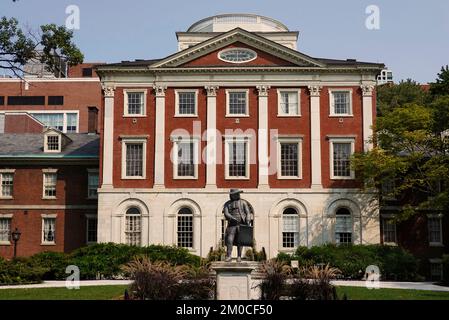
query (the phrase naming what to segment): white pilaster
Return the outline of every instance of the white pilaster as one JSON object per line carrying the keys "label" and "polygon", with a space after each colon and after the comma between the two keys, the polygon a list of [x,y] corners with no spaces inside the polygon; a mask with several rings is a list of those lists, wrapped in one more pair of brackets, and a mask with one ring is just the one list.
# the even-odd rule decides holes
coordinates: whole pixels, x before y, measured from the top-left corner
{"label": "white pilaster", "polygon": [[371,150],[373,147],[373,143],[370,141],[372,137],[373,133],[372,127],[373,125],[373,105],[372,100],[374,85],[369,84],[365,84],[361,86],[363,97],[363,102],[362,106],[363,112],[363,132],[364,150],[365,152]]}
{"label": "white pilaster", "polygon": [[206,160],[205,158],[207,168],[206,171],[206,187],[211,188],[216,188],[216,171],[217,143],[216,116],[216,97],[218,86],[205,86],[207,93],[207,130],[206,135],[207,139],[206,156]]}
{"label": "white pilaster", "polygon": [[268,165],[269,161],[268,148],[268,94],[270,87],[266,85],[256,86],[259,94],[258,99],[258,146],[259,176],[259,188],[269,188],[269,174]]}
{"label": "white pilaster", "polygon": [[312,188],[322,188],[321,164],[321,141],[320,118],[320,92],[322,87],[318,85],[314,85],[308,87],[310,94],[310,103],[311,125],[311,178],[311,182]]}
{"label": "white pilaster", "polygon": [[155,154],[154,177],[154,188],[163,188],[165,183],[164,179],[165,167],[165,96],[166,86],[162,85],[154,85],[153,87],[155,91],[156,97],[155,134]]}
{"label": "white pilaster", "polygon": [[113,188],[113,146],[114,124],[114,94],[115,88],[108,86],[103,87],[104,95],[104,115],[103,156],[103,164],[102,168],[103,172],[102,179],[102,188]]}

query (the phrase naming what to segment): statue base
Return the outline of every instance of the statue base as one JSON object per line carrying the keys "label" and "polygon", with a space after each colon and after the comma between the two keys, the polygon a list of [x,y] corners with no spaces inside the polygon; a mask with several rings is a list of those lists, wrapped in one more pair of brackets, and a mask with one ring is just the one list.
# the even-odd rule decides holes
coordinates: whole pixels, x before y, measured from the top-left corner
{"label": "statue base", "polygon": [[256,287],[258,283],[256,274],[258,269],[260,268],[260,263],[251,261],[233,262],[214,262],[211,264],[211,268],[216,274],[216,300],[244,300],[259,299],[259,289]]}

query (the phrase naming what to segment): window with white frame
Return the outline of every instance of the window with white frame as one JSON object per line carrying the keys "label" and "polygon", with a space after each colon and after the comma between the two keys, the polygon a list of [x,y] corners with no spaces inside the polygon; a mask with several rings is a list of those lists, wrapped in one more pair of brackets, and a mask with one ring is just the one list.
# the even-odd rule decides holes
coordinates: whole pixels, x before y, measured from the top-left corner
{"label": "window with white frame", "polygon": [[58,134],[46,134],[45,137],[45,142],[44,151],[47,152],[61,152],[61,136]]}
{"label": "window with white frame", "polygon": [[144,179],[146,175],[146,139],[133,139],[129,140],[122,140],[122,179]]}
{"label": "window with white frame", "polygon": [[14,173],[12,172],[2,172],[4,173],[0,173],[0,186],[1,190],[0,194],[0,198],[11,198],[13,197],[13,193]]}
{"label": "window with white frame", "polygon": [[138,208],[132,207],[127,210],[125,220],[125,238],[126,244],[136,246],[141,246],[141,234],[142,230],[141,223],[141,213]]}
{"label": "window with white frame", "polygon": [[196,116],[197,114],[197,91],[185,91],[177,90],[176,93],[176,104],[175,115],[178,116]]}
{"label": "window with white frame", "polygon": [[284,90],[280,89],[282,90],[278,90],[278,116],[296,116],[300,115],[300,105],[299,90]]}
{"label": "window with white frame", "polygon": [[339,245],[340,244],[351,244],[353,240],[352,238],[353,228],[353,224],[351,212],[346,208],[341,208],[336,211],[335,237],[335,243]]}
{"label": "window with white frame", "polygon": [[352,116],[352,90],[330,90],[330,116]]}
{"label": "window with white frame", "polygon": [[190,208],[184,207],[179,210],[177,218],[177,245],[180,247],[189,248],[193,248],[193,213]]}
{"label": "window with white frame", "polygon": [[128,90],[124,90],[125,100],[125,109],[124,107],[125,112],[125,116],[144,116],[146,112],[146,103],[145,101],[146,97],[146,93],[144,90],[140,91]]}
{"label": "window with white frame", "polygon": [[229,91],[231,90],[227,91],[227,115],[230,116],[247,116],[248,114],[248,91],[242,90],[244,91]]}
{"label": "window with white frame", "polygon": [[442,218],[438,216],[429,216],[428,219],[428,232],[429,244],[432,245],[442,245]]}
{"label": "window with white frame", "polygon": [[54,217],[44,217],[42,220],[42,243],[45,244],[54,244],[56,239],[55,240],[56,222],[56,218]]}
{"label": "window with white frame", "polygon": [[96,216],[92,215],[93,216],[88,215],[86,218],[86,239],[87,243],[96,243],[97,241],[97,233],[98,221]]}
{"label": "window with white frame", "polygon": [[7,217],[8,218],[2,217],[0,215],[0,244],[8,244],[10,243],[11,227],[11,218]]}
{"label": "window with white frame", "polygon": [[351,171],[350,159],[354,151],[354,139],[330,139],[330,151],[331,179],[354,179],[354,173],[352,169]]}
{"label": "window with white frame", "polygon": [[44,126],[56,129],[62,132],[67,133],[74,133],[78,132],[78,113],[69,112],[59,113],[44,113],[30,112],[31,116],[41,122]]}
{"label": "window with white frame", "polygon": [[431,281],[439,281],[443,280],[443,266],[442,262],[438,259],[434,259],[436,260],[431,260],[430,265],[430,275]]}
{"label": "window with white frame", "polygon": [[88,198],[97,198],[98,196],[97,191],[99,184],[99,174],[97,169],[93,170],[89,170],[88,173]]}
{"label": "window with white frame", "polygon": [[396,223],[394,219],[390,218],[384,218],[382,220],[383,238],[383,242],[386,244],[394,244],[397,242],[396,233]]}
{"label": "window with white frame", "polygon": [[182,138],[184,139],[175,140],[173,149],[174,155],[173,159],[174,161],[174,179],[188,179],[197,178],[197,173],[198,169],[197,167],[198,142],[196,139],[188,138]]}
{"label": "window with white frame", "polygon": [[46,198],[56,198],[57,175],[57,173],[55,172],[44,172],[43,175],[43,197]]}
{"label": "window with white frame", "polygon": [[298,179],[302,177],[301,168],[301,138],[278,138],[278,178],[283,179]]}
{"label": "window with white frame", "polygon": [[298,213],[296,209],[292,208],[287,208],[283,211],[282,218],[283,225],[282,236],[282,248],[295,248],[299,246],[299,224],[300,222]]}
{"label": "window with white frame", "polygon": [[225,143],[225,153],[226,164],[225,162],[226,178],[229,179],[249,179],[249,141],[244,138],[226,138]]}

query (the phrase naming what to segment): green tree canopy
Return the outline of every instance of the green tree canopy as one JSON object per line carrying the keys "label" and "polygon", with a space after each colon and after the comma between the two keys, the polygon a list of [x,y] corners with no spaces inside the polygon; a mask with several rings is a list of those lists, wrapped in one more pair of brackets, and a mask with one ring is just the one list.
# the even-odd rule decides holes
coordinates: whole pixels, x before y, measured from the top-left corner
{"label": "green tree canopy", "polygon": [[60,59],[66,60],[69,65],[75,65],[83,62],[84,57],[82,53],[72,41],[73,36],[73,32],[61,26],[56,26],[55,24],[41,25],[39,34],[37,35],[30,32],[26,32],[20,27],[17,19],[2,17],[0,20],[0,69],[9,70],[17,76],[21,77],[24,71],[23,66],[26,62],[33,59],[37,59],[47,66],[47,70],[52,72],[59,71]]}

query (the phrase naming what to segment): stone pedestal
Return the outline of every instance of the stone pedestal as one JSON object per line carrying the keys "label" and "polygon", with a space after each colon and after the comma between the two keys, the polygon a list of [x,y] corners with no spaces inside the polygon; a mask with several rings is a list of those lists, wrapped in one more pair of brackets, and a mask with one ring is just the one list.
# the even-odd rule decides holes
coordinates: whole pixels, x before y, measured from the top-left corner
{"label": "stone pedestal", "polygon": [[255,288],[255,283],[252,275],[253,271],[257,269],[259,264],[256,262],[213,262],[211,268],[216,274],[216,300],[248,300],[257,298],[257,288]]}

